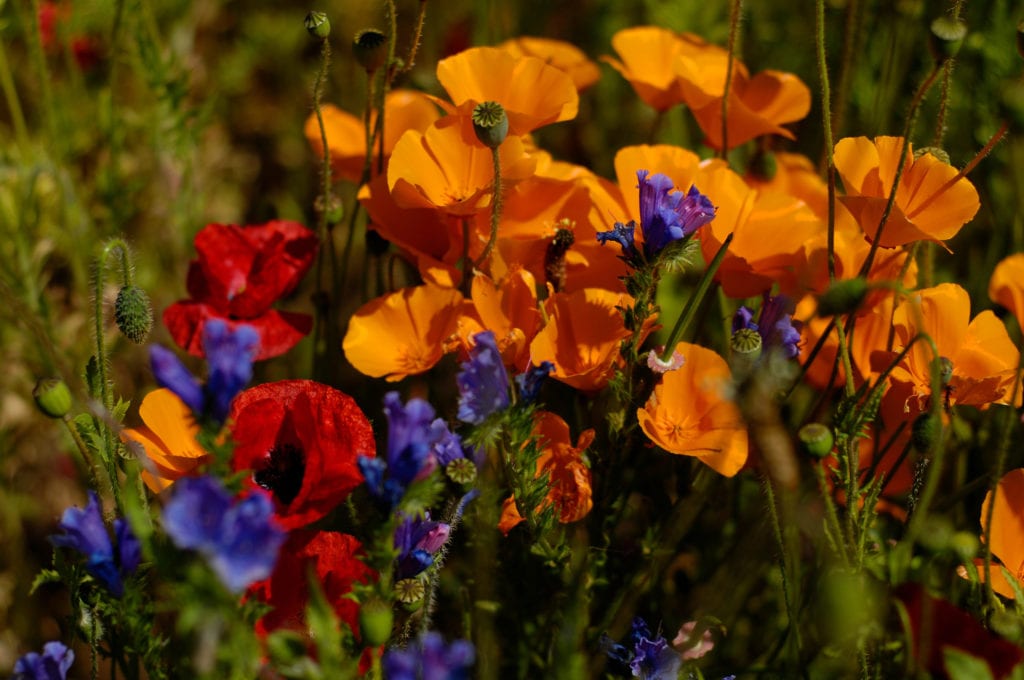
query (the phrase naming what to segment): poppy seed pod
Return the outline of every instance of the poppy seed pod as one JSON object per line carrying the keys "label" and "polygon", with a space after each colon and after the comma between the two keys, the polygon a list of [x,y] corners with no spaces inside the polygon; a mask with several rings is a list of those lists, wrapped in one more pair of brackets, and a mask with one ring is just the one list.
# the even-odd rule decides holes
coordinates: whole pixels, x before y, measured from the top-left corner
{"label": "poppy seed pod", "polygon": [[959,20],[944,16],[936,19],[932,22],[929,44],[934,59],[940,63],[955,57],[959,51],[968,32],[966,24]]}
{"label": "poppy seed pod", "polygon": [[948,153],[940,147],[930,146],[927,146],[914,149],[914,158],[916,159],[926,154],[930,154],[931,155],[945,164],[950,164],[950,159]]}
{"label": "poppy seed pod", "polygon": [[69,389],[65,382],[61,378],[52,377],[39,380],[33,391],[33,396],[38,407],[46,416],[57,419],[65,417],[71,409],[72,401]]}
{"label": "poppy seed pod", "polygon": [[831,429],[824,425],[819,423],[809,423],[800,429],[798,436],[804,451],[808,454],[817,458],[823,458],[827,456],[832,452],[834,441],[834,437]]}
{"label": "poppy seed pod", "polygon": [[493,101],[479,103],[473,110],[472,119],[474,131],[480,142],[491,149],[497,149],[508,135],[509,125],[507,114],[501,104]]}
{"label": "poppy seed pod", "polygon": [[470,460],[466,458],[456,458],[449,463],[445,468],[445,472],[450,479],[455,482],[461,484],[470,484],[477,478],[477,470],[475,464]]}
{"label": "poppy seed pod", "polygon": [[304,21],[304,26],[311,36],[323,40],[329,36],[331,27],[329,19],[325,13],[317,11],[310,11],[307,15]]}
{"label": "poppy seed pod", "polygon": [[153,322],[153,313],[149,298],[144,290],[134,285],[121,287],[115,302],[115,321],[122,334],[136,344],[142,344],[146,339],[152,328]]}
{"label": "poppy seed pod", "polygon": [[353,41],[353,54],[361,66],[369,73],[374,73],[384,64],[387,58],[387,36],[378,29],[365,29],[356,34]]}
{"label": "poppy seed pod", "polygon": [[858,278],[836,281],[818,298],[817,315],[821,317],[827,317],[850,313],[858,309],[866,297],[870,289],[866,279]]}
{"label": "poppy seed pod", "polygon": [[734,375],[743,376],[751,371],[762,354],[763,344],[762,338],[758,331],[750,328],[740,328],[733,333],[730,340],[730,352],[729,363]]}

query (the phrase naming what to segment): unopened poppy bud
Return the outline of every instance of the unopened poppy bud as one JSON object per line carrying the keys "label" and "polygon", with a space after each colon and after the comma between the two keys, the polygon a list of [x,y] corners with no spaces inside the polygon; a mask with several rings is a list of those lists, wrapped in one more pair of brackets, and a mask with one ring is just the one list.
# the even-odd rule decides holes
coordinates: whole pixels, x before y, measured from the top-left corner
{"label": "unopened poppy bud", "polygon": [[445,471],[448,477],[453,481],[459,484],[470,484],[476,479],[477,471],[475,464],[470,460],[466,458],[456,458],[445,467]]}
{"label": "unopened poppy bud", "polygon": [[733,333],[730,340],[730,358],[729,363],[734,375],[741,376],[747,374],[762,355],[762,339],[757,330],[746,328],[740,328]]}
{"label": "unopened poppy bud", "polygon": [[305,18],[304,24],[306,29],[312,37],[320,39],[325,39],[329,36],[331,27],[329,19],[325,13],[317,11],[310,11]]}
{"label": "unopened poppy bud", "polygon": [[866,297],[870,289],[867,280],[859,278],[835,281],[818,299],[817,314],[820,318],[850,313],[858,309]]}
{"label": "unopened poppy bud", "polygon": [[817,458],[823,458],[829,455],[832,451],[834,443],[834,437],[831,429],[824,425],[819,423],[809,423],[799,430],[798,436],[804,450],[808,454]]}
{"label": "unopened poppy bud", "polygon": [[912,428],[911,442],[916,450],[923,453],[931,451],[938,437],[941,427],[940,419],[927,412],[918,416],[913,423]]}
{"label": "unopened poppy bud", "polygon": [[33,396],[38,407],[46,416],[57,419],[65,417],[71,409],[72,400],[69,388],[61,378],[52,377],[39,380],[33,391]]}
{"label": "unopened poppy bud", "polygon": [[361,605],[359,615],[360,630],[363,644],[368,647],[377,647],[385,644],[391,637],[394,618],[392,606],[376,597]]}
{"label": "unopened poppy bud", "polygon": [[472,113],[472,121],[475,134],[481,143],[492,149],[497,149],[508,135],[509,125],[507,114],[501,104],[493,101],[488,101],[477,104]]}
{"label": "unopened poppy bud", "polygon": [[956,56],[959,51],[968,32],[967,25],[963,22],[945,15],[934,20],[931,25],[930,48],[936,61],[941,63]]}
{"label": "unopened poppy bud", "polygon": [[914,158],[917,159],[927,154],[931,155],[946,165],[950,165],[950,159],[948,154],[943,148],[932,146],[924,146],[914,150]]}
{"label": "unopened poppy bud", "polygon": [[116,299],[114,310],[115,321],[122,334],[136,344],[142,344],[146,339],[152,328],[153,322],[153,313],[149,298],[144,290],[134,285],[121,287]]}
{"label": "unopened poppy bud", "polygon": [[369,73],[374,73],[384,64],[387,58],[387,36],[378,29],[365,29],[356,34],[353,43],[353,53],[358,63]]}
{"label": "unopened poppy bud", "polygon": [[421,579],[414,577],[399,580],[395,583],[394,588],[395,594],[398,600],[404,604],[411,605],[421,602],[425,594],[425,587]]}

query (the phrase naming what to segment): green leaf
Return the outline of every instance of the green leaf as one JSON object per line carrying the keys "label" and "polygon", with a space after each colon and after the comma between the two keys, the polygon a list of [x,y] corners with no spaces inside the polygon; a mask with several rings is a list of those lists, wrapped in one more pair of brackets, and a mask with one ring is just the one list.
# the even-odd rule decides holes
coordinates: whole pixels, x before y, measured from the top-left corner
{"label": "green leaf", "polygon": [[30,588],[29,595],[34,594],[36,590],[44,585],[52,583],[61,583],[62,581],[61,575],[55,570],[49,569],[42,569],[36,576]]}
{"label": "green leaf", "polygon": [[944,667],[951,680],[994,680],[990,667],[985,660],[953,647],[947,647],[943,650],[944,662]]}

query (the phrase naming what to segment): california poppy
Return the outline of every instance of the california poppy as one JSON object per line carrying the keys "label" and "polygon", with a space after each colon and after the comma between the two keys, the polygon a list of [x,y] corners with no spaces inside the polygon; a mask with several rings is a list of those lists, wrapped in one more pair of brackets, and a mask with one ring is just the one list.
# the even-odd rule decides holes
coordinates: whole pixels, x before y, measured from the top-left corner
{"label": "california poppy", "polygon": [[146,457],[151,465],[143,464],[142,479],[152,491],[158,492],[168,487],[181,477],[192,473],[209,460],[209,455],[197,442],[195,438],[200,429],[193,416],[190,408],[168,389],[162,388],[148,393],[143,399],[138,411],[144,425],[138,428],[126,428],[121,435],[126,439],[136,442],[144,448]]}
{"label": "california poppy", "polygon": [[601,59],[611,65],[628,81],[636,93],[644,102],[658,111],[665,111],[685,100],[683,81],[678,78],[677,61],[684,52],[694,53],[695,43],[670,30],[654,26],[642,26],[620,30],[612,38],[612,45],[621,60],[606,56]]}
{"label": "california poppy", "polygon": [[163,320],[175,342],[192,355],[203,357],[202,329],[207,319],[222,318],[232,330],[239,324],[251,325],[261,337],[255,360],[267,359],[287,352],[311,330],[313,320],[309,315],[277,311],[271,307],[277,300],[293,291],[311,266],[316,254],[317,236],[298,222],[275,220],[262,225],[242,227],[235,225],[209,224],[196,235],[195,242],[198,257],[191,262],[186,283],[191,298],[174,303],[164,311]]}
{"label": "california poppy", "polygon": [[[1015,599],[1015,592],[1003,573],[1004,566],[1017,581],[1017,587],[1024,589],[1024,515],[1024,469],[1014,469],[1005,474],[998,483],[994,496],[992,492],[986,494],[981,510],[980,519],[983,531],[991,507],[992,521],[989,534],[983,537],[989,545],[992,553],[999,561],[993,561],[990,570],[993,590],[1010,599]],[[981,568],[978,575],[984,577]]]}
{"label": "california poppy", "polygon": [[543,37],[521,36],[506,41],[498,46],[517,57],[529,56],[538,58],[569,76],[577,90],[581,92],[596,83],[600,76],[600,69],[578,47],[566,42]]}
{"label": "california poppy", "polygon": [[[549,488],[543,505],[551,505],[554,509],[558,520],[563,523],[578,521],[587,515],[592,507],[591,473],[581,456],[594,440],[595,432],[592,428],[582,432],[573,447],[568,424],[556,414],[542,410],[536,414],[532,433],[537,439],[537,445],[542,451],[537,460],[537,477],[548,474]],[[514,498],[509,497],[504,503],[498,528],[505,534],[524,519],[519,513]]]}
{"label": "california poppy", "polygon": [[263,384],[244,391],[234,401],[231,418],[233,438],[236,442],[232,462],[235,471],[251,471],[250,484],[272,492],[281,525],[287,529],[300,527],[321,518],[342,502],[352,490],[364,481],[357,465],[357,457],[375,457],[375,441],[370,423],[351,397],[326,385],[307,380],[290,380]]}
{"label": "california poppy", "polygon": [[988,291],[991,300],[1009,310],[1017,320],[1019,328],[1024,330],[1024,253],[1018,253],[1005,258],[995,267],[990,280]]}
{"label": "california poppy", "polygon": [[[895,203],[882,232],[879,247],[893,248],[921,240],[942,242],[952,238],[976,213],[980,205],[977,192],[967,177],[958,177],[958,170],[927,152],[916,157],[908,144],[907,156],[896,194]],[[899,137],[878,137],[873,140],[863,137],[841,139],[835,146],[834,161],[846,192],[839,200],[853,215],[869,240],[874,240],[892,188],[904,139]]]}
{"label": "california poppy", "polygon": [[746,463],[748,455],[748,439],[747,430],[738,408],[731,399],[732,377],[727,362],[711,350],[685,342],[677,344],[676,351],[684,357],[682,367],[664,374],[645,406],[637,410],[637,417],[642,430],[652,442],[668,452],[695,457],[724,476],[733,477]]}

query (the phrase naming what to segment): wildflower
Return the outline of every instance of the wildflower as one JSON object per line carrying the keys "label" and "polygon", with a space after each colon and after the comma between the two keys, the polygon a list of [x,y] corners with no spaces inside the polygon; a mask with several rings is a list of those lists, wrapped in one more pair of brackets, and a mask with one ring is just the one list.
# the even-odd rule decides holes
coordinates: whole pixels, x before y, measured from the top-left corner
{"label": "wildflower", "polygon": [[116,552],[102,516],[98,498],[94,491],[89,491],[89,504],[83,509],[69,506],[63,514],[59,526],[63,533],[51,536],[50,540],[55,546],[74,549],[86,557],[86,570],[103,584],[115,597],[122,597],[124,590],[123,580],[136,570],[141,560],[141,548],[138,540],[125,520],[120,518],[114,521],[114,532],[117,544]]}
{"label": "wildflower", "polygon": [[[569,425],[555,413],[541,411],[536,414],[532,434],[541,453],[536,462],[536,478],[547,474],[549,487],[546,497],[536,512],[540,512],[548,505],[553,506],[557,519],[563,523],[578,521],[587,515],[593,506],[590,471],[583,459],[583,454],[594,440],[595,432],[592,428],[581,432],[573,447]],[[510,497],[504,502],[498,528],[506,534],[524,519],[519,513],[514,498]]]}
{"label": "wildflower", "polygon": [[440,634],[429,630],[404,649],[390,648],[384,655],[382,662],[384,677],[388,680],[463,680],[469,677],[469,669],[475,661],[475,651],[472,643],[464,640],[457,640],[449,644],[445,644]]}
{"label": "wildflower", "polygon": [[445,353],[444,342],[454,331],[463,300],[457,289],[428,285],[405,288],[370,301],[355,312],[350,321],[343,343],[343,349],[348,360],[357,370],[372,377],[384,377],[389,381],[397,381],[407,376],[425,372],[435,365]]}
{"label": "wildflower", "polygon": [[203,555],[223,584],[232,592],[239,593],[253,583],[268,577],[271,573],[286,535],[273,519],[273,503],[263,491],[255,491],[236,501],[214,477],[185,478],[177,483],[175,492],[163,510],[163,521],[166,532],[179,548],[195,550]]}
{"label": "wildflower", "polygon": [[[520,370],[528,366],[530,362],[529,344],[541,326],[541,316],[537,306],[537,289],[535,277],[529,272],[516,266],[497,282],[484,274],[478,274],[473,277],[471,292],[474,315],[465,313],[460,316],[458,324],[458,333],[464,344],[470,336],[474,337],[481,332],[492,332],[505,365]],[[466,350],[472,351],[472,345]]]}
{"label": "wildflower", "polygon": [[684,53],[695,53],[699,43],[691,39],[695,36],[677,34],[667,29],[653,26],[642,26],[620,30],[612,38],[612,46],[622,61],[609,57],[601,58],[620,73],[630,84],[636,93],[644,102],[661,113],[685,101],[684,83],[677,75],[677,62]]}
{"label": "wildflower", "polygon": [[187,405],[169,389],[162,388],[146,394],[139,408],[139,415],[143,422],[140,428],[126,428],[122,434],[124,439],[136,442],[144,448],[148,464],[143,465],[142,479],[150,489],[156,492],[168,487],[176,480],[191,473],[209,460],[209,454],[195,441],[200,429]]}
{"label": "wildflower", "polygon": [[516,57],[536,57],[569,76],[579,93],[595,84],[600,76],[600,69],[580,49],[567,42],[546,38],[527,36],[520,36],[506,41],[498,46]]}
{"label": "wildflower", "polygon": [[474,335],[475,346],[470,350],[470,359],[462,364],[462,369],[456,379],[460,393],[458,417],[463,422],[479,425],[489,416],[508,407],[510,402],[508,391],[508,377],[492,331],[485,331]]}
{"label": "wildflower", "polygon": [[386,459],[359,457],[358,466],[372,495],[388,507],[395,507],[411,483],[431,471],[438,461],[432,448],[444,438],[447,428],[438,426],[433,407],[425,400],[414,398],[403,405],[398,392],[388,392],[384,398],[384,408],[388,423],[388,441]]}
{"label": "wildflower", "polygon": [[411,578],[416,576],[433,564],[434,556],[447,541],[450,533],[450,525],[442,522],[431,521],[429,511],[422,517],[404,517],[395,532],[394,545],[398,550],[396,580]]}
{"label": "wildflower", "polygon": [[282,354],[290,349],[310,331],[313,322],[309,315],[273,310],[274,302],[293,291],[312,264],[316,253],[317,236],[297,222],[279,220],[256,226],[209,224],[195,236],[198,257],[191,262],[188,278],[189,299],[176,302],[164,311],[163,320],[175,342],[194,356],[203,357],[202,328],[212,318],[224,319],[231,329],[241,323],[253,326],[259,334],[260,341],[255,360],[263,360]]}
{"label": "wildflower", "polygon": [[734,334],[743,329],[757,332],[762,340],[762,347],[766,350],[775,346],[786,358],[793,359],[799,355],[800,332],[794,322],[790,313],[786,311],[790,303],[784,295],[770,296],[765,292],[758,322],[753,322],[753,311],[742,305],[734,315],[732,330]]}
{"label": "wildflower", "polygon": [[284,528],[290,530],[320,519],[343,501],[363,480],[356,462],[357,457],[375,457],[375,443],[370,423],[351,397],[326,385],[307,380],[289,380],[260,385],[242,392],[235,401],[231,416],[233,437],[236,443],[232,463],[235,471],[251,471],[249,485],[261,487],[272,494],[278,518]]}
{"label": "wildflower", "polygon": [[255,329],[248,325],[237,325],[232,329],[225,320],[211,319],[202,328],[204,353],[209,366],[207,381],[203,386],[171,351],[157,345],[150,347],[151,365],[158,384],[171,390],[199,416],[211,418],[216,423],[223,423],[229,412],[232,400],[252,378],[252,365],[260,339]]}
{"label": "wildflower", "polygon": [[520,392],[520,396],[525,403],[531,403],[537,399],[542,385],[545,380],[554,369],[554,364],[550,361],[542,361],[539,365],[531,366],[527,371],[516,376],[515,380]]}
{"label": "wildflower", "polygon": [[698,636],[694,635],[698,625],[698,621],[690,621],[683,624],[672,642],[672,646],[679,652],[683,660],[693,660],[703,657],[713,649],[715,645],[713,637],[710,630],[706,629]]}
{"label": "wildflower", "polygon": [[[906,161],[896,192],[895,202],[886,222],[879,245],[885,248],[894,248],[921,240],[942,242],[952,238],[976,213],[980,205],[978,193],[968,179],[959,175],[958,170],[929,153],[914,157],[912,149],[908,144]],[[836,169],[842,179],[847,194],[838,199],[858,222],[869,240],[874,240],[892,188],[904,140],[899,137],[878,137],[873,140],[863,137],[841,139],[836,145],[834,156]]]}
{"label": "wildflower", "polygon": [[[1021,503],[1024,498],[1024,469],[1015,469],[1006,473],[1000,480],[994,494],[988,491],[983,502],[979,519],[983,532],[990,510],[993,516],[989,534],[982,537],[990,546],[992,555],[999,560],[992,562],[990,571],[993,590],[1010,599],[1015,599],[1014,586],[1007,580],[1004,569],[1018,581],[1015,585],[1019,588],[1024,588],[1024,575],[1021,568],[1024,563],[1024,545],[1019,538],[1024,532],[1024,508]],[[979,577],[985,578],[984,570],[980,568],[983,562],[978,559]]]}
{"label": "wildflower", "polygon": [[678,675],[681,666],[682,658],[670,645],[662,635],[654,636],[643,618],[637,616],[632,623],[630,633],[625,644],[617,644],[604,634],[601,639],[601,646],[612,662],[612,670],[620,675],[636,677],[645,680],[674,680]]}
{"label": "wildflower", "polygon": [[13,680],[65,680],[75,658],[74,652],[62,643],[58,641],[52,641],[44,644],[42,654],[35,652],[30,652],[19,658],[15,664]]}
{"label": "wildflower", "polygon": [[685,357],[677,351],[673,351],[672,356],[667,360],[662,360],[660,355],[665,350],[663,348],[649,350],[647,357],[647,365],[654,373],[661,374],[678,369],[685,361]]}
{"label": "wildflower", "polygon": [[355,583],[366,583],[375,578],[377,574],[361,560],[364,554],[361,543],[352,535],[326,531],[297,530],[289,533],[272,575],[250,587],[249,594],[259,601],[270,605],[271,610],[256,622],[256,633],[263,637],[278,629],[290,629],[309,635],[306,620],[306,612],[310,597],[310,574],[315,575],[316,581],[337,616],[358,634],[359,603],[348,596]]}
{"label": "wildflower", "polygon": [[1005,258],[996,265],[991,277],[988,290],[989,296],[992,301],[1006,308],[1014,315],[1020,328],[1024,331],[1024,253],[1018,253]]}
{"label": "wildflower", "polygon": [[730,369],[724,360],[711,350],[687,343],[679,343],[677,349],[686,359],[679,369],[664,374],[644,407],[637,410],[637,417],[642,430],[652,442],[671,453],[694,456],[724,476],[733,477],[745,464],[748,454],[747,431],[738,409],[728,396],[731,385]]}

